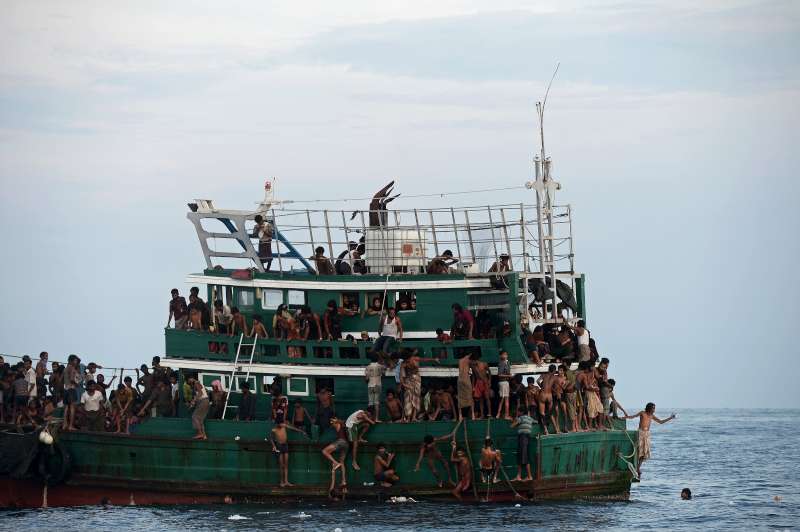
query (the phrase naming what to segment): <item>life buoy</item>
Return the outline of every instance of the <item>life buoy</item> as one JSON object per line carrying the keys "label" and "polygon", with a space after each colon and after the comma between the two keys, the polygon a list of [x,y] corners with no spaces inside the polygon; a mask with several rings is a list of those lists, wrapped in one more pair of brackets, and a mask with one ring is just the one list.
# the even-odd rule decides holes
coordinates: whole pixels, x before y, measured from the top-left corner
{"label": "life buoy", "polygon": [[40,446],[38,458],[38,473],[45,483],[50,486],[54,486],[62,483],[68,478],[71,468],[71,457],[69,453],[63,446],[58,443],[53,443],[52,445]]}

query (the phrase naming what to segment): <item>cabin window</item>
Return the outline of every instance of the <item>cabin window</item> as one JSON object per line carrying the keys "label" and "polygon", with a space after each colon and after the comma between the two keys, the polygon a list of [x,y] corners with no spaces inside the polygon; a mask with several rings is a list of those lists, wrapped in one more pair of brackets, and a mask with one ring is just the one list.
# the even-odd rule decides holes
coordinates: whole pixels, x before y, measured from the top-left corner
{"label": "cabin window", "polygon": [[264,375],[262,379],[262,394],[270,394],[272,385],[275,380],[275,375]]}
{"label": "cabin window", "polygon": [[225,385],[227,381],[223,379],[221,374],[200,373],[198,377],[203,386],[210,390],[212,389],[212,384],[215,380],[219,380],[223,384],[223,389],[227,389]]}
{"label": "cabin window", "polygon": [[289,377],[288,384],[287,395],[292,396],[306,396],[309,394],[308,387],[308,377]]}
{"label": "cabin window", "polygon": [[234,385],[231,391],[234,392],[241,393],[242,390],[241,385],[246,381],[249,383],[251,392],[255,392],[256,388],[256,377],[251,375],[248,379],[246,376],[237,376],[234,380]]}
{"label": "cabin window", "polygon": [[306,292],[301,290],[287,290],[287,303],[289,307],[294,308],[298,308],[306,305]]}
{"label": "cabin window", "polygon": [[262,309],[267,310],[274,310],[278,308],[283,302],[283,294],[282,290],[264,289],[262,292]]}
{"label": "cabin window", "polygon": [[375,314],[379,313],[381,309],[385,310],[388,306],[384,298],[384,292],[375,292],[373,293],[368,293],[366,296],[366,302],[367,314]]}
{"label": "cabin window", "polygon": [[396,302],[395,307],[398,312],[410,312],[416,310],[416,296],[415,291],[400,291],[396,293]]}
{"label": "cabin window", "polygon": [[335,382],[334,378],[326,377],[315,377],[315,390],[318,394],[322,389],[326,389],[330,391],[332,395],[335,395]]}
{"label": "cabin window", "polygon": [[250,307],[254,306],[255,302],[255,296],[253,290],[240,290],[238,293],[238,307]]}
{"label": "cabin window", "polygon": [[346,309],[353,311],[358,312],[360,311],[359,298],[358,292],[343,292],[341,295],[341,306]]}

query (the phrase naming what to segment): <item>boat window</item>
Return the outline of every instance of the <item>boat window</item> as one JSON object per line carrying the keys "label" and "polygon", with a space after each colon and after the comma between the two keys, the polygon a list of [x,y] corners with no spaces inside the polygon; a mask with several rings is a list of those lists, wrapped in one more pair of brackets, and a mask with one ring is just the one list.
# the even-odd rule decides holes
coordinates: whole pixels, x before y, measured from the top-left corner
{"label": "boat window", "polygon": [[287,290],[287,303],[289,307],[296,308],[306,305],[306,292],[301,290]]}
{"label": "boat window", "polygon": [[205,373],[199,373],[198,378],[203,385],[205,387],[210,390],[212,389],[212,383],[216,380],[220,380],[223,385],[223,388],[225,388],[223,379],[221,374]]}
{"label": "boat window", "polygon": [[238,293],[238,307],[250,307],[254,306],[255,302],[255,296],[253,290],[240,290]]}
{"label": "boat window", "polygon": [[233,389],[230,391],[234,392],[241,393],[241,386],[245,381],[249,382],[251,392],[256,390],[256,376],[250,376],[249,379],[244,376],[236,376]]}
{"label": "boat window", "polygon": [[379,312],[376,310],[376,306],[385,310],[388,306],[386,301],[384,299],[384,292],[374,292],[366,294],[366,306],[368,314],[374,314]]}
{"label": "boat window", "polygon": [[266,394],[270,394],[272,385],[275,379],[275,375],[264,375],[262,379],[262,393]]}
{"label": "boat window", "polygon": [[399,312],[408,312],[416,310],[416,295],[414,291],[400,291],[396,293],[396,310]]}
{"label": "boat window", "polygon": [[283,302],[283,294],[282,290],[263,289],[262,292],[262,309],[267,310],[273,310],[278,308]]}
{"label": "boat window", "polygon": [[288,384],[287,395],[292,396],[306,396],[309,394],[308,389],[308,377],[289,377]]}
{"label": "boat window", "polygon": [[346,309],[353,311],[358,312],[360,311],[359,298],[358,292],[343,292],[341,295],[341,306]]}

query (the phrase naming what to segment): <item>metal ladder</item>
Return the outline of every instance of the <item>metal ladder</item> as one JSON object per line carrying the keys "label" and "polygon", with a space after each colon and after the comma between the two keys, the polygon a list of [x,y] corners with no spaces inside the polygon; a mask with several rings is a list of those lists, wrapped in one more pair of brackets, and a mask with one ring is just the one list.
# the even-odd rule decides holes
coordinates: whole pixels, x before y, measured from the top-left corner
{"label": "metal ladder", "polygon": [[224,408],[223,407],[222,419],[224,420],[228,408],[231,390],[234,385],[236,374],[241,372],[237,370],[242,347],[251,347],[250,355],[245,378],[245,382],[248,382],[255,353],[257,344],[258,336],[254,336],[253,342],[249,344],[244,344],[244,333],[241,333],[239,342],[228,386]]}

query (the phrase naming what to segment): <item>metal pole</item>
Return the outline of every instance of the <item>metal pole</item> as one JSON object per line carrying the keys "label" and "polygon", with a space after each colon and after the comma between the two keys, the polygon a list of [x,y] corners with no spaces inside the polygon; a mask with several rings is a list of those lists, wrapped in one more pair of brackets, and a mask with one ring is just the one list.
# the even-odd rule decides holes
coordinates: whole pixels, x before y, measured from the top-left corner
{"label": "metal pole", "polygon": [[329,257],[333,257],[333,252],[331,236],[330,227],[328,217],[328,211],[324,209],[324,218],[327,236],[327,239],[329,247]]}
{"label": "metal pole", "polygon": [[468,214],[468,210],[465,209],[464,214],[465,212],[465,218],[467,229],[468,237],[473,264],[475,264],[476,260],[473,241],[472,237],[471,230],[470,222]]}
{"label": "metal pole", "polygon": [[[417,209],[414,209],[416,228],[418,238],[418,242],[422,249],[422,244],[421,232],[419,222],[418,212]],[[427,264],[427,256],[424,249],[420,250],[423,251],[423,261],[426,266]]]}
{"label": "metal pole", "polygon": [[462,257],[460,247],[460,243],[458,235],[458,232],[454,210],[452,207],[450,208],[452,219],[453,225],[453,229],[457,251],[458,259],[460,264],[462,261]]}
{"label": "metal pole", "polygon": [[437,241],[435,221],[434,219],[433,210],[428,210],[431,222],[432,234],[434,244],[435,256],[439,256],[438,239]]}
{"label": "metal pole", "polygon": [[[280,246],[280,239],[275,237],[276,244],[276,248],[279,268],[282,276],[283,271]],[[276,217],[275,219],[274,209],[271,209],[273,222],[274,236],[277,236],[277,226],[275,223]]]}
{"label": "metal pole", "polygon": [[312,252],[312,256],[313,256],[315,252],[315,248],[313,230],[311,221],[310,212],[309,210],[306,210],[308,226],[310,237],[310,241]]}
{"label": "metal pole", "polygon": [[342,216],[344,233],[345,233],[345,244],[347,252],[347,261],[350,266],[352,274],[353,262],[351,254],[349,237],[346,219],[344,211],[340,211]]}
{"label": "metal pole", "polygon": [[497,247],[492,217],[491,212],[491,207],[487,206],[488,217],[489,221],[489,225],[492,241],[496,263],[499,262],[498,250]]}

